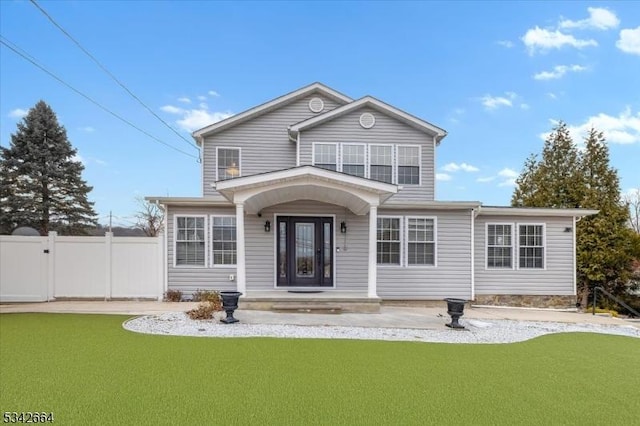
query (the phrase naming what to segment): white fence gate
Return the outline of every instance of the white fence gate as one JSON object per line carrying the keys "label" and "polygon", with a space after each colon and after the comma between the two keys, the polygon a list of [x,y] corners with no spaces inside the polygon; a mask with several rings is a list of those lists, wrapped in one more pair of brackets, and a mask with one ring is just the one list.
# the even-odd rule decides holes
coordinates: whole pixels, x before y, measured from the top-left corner
{"label": "white fence gate", "polygon": [[53,300],[57,298],[86,298],[99,299],[151,298],[162,300],[164,289],[164,246],[162,237],[114,237],[108,232],[105,237],[62,237],[52,232],[46,237],[0,236],[0,302],[25,302]]}

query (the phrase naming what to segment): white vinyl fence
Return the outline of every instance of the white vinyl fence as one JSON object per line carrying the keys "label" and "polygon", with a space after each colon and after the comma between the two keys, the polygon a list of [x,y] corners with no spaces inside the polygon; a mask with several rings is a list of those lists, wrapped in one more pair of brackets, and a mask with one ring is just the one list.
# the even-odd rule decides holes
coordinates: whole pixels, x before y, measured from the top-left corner
{"label": "white vinyl fence", "polygon": [[164,292],[164,246],[162,237],[113,237],[110,232],[103,237],[62,237],[53,232],[46,237],[0,236],[0,302],[24,302],[53,300],[57,298],[80,298],[103,299],[150,298],[161,300]]}

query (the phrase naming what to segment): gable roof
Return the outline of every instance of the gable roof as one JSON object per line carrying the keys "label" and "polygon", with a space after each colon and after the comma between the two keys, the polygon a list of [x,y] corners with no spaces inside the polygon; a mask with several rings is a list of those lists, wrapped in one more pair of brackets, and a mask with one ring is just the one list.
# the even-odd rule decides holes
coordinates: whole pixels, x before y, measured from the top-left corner
{"label": "gable roof", "polygon": [[325,122],[336,118],[363,107],[370,107],[377,110],[430,135],[435,137],[437,145],[448,133],[443,129],[383,102],[371,96],[366,96],[358,100],[336,108],[323,114],[315,116],[295,124],[289,127],[289,133],[294,138],[300,131],[311,128]]}
{"label": "gable roof", "polygon": [[314,92],[318,92],[342,104],[348,103],[354,100],[318,82],[309,85],[279,97],[255,107],[195,131],[191,134],[199,146],[203,138],[210,135],[229,128],[281,107],[296,100],[304,97]]}

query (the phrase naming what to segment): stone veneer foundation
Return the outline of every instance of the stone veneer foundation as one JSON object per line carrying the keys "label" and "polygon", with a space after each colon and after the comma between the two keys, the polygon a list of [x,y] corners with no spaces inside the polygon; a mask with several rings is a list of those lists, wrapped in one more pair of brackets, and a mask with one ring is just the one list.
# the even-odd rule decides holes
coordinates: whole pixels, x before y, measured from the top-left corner
{"label": "stone veneer foundation", "polygon": [[564,309],[571,308],[575,308],[577,299],[574,295],[567,295],[563,296],[557,295],[476,295],[475,300],[471,303],[478,305],[508,306],[515,307],[550,308],[559,308]]}

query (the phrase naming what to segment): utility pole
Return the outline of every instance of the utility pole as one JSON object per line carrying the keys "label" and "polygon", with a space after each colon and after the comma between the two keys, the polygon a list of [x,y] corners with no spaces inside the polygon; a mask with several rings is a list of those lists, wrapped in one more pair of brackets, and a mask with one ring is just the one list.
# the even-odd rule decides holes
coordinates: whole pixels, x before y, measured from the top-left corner
{"label": "utility pole", "polygon": [[109,231],[111,234],[112,230],[112,212],[110,209],[109,220]]}

